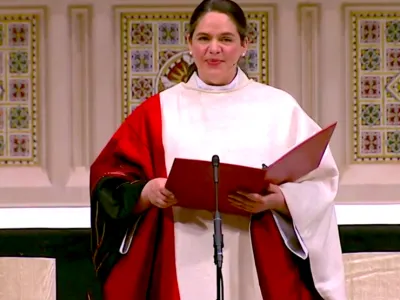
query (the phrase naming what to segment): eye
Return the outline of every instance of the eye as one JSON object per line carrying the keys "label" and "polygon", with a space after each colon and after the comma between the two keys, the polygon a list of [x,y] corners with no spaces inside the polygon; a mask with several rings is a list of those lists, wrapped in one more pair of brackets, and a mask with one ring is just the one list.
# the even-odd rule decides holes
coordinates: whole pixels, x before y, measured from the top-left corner
{"label": "eye", "polygon": [[231,42],[232,40],[232,38],[226,37],[225,37],[221,39],[225,42]]}

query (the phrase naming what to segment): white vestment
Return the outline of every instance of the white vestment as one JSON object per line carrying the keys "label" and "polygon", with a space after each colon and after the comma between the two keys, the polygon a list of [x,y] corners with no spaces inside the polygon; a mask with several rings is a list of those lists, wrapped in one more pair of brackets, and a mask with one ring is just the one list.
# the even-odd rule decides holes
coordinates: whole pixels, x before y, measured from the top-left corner
{"label": "white vestment", "polygon": [[[230,85],[222,87],[210,87],[203,83],[195,73],[187,83],[182,83],[160,93],[166,168],[169,174],[174,158],[183,158],[209,160],[214,154],[218,154],[222,162],[261,168],[262,163],[271,164],[296,145],[320,130],[319,126],[307,115],[290,95],[278,89],[248,79],[239,68],[238,75]],[[338,187],[338,169],[328,148],[318,169],[295,183],[285,183],[281,187],[293,220],[293,225],[274,212],[274,218],[287,247],[294,253],[304,259],[309,257],[313,279],[317,290],[325,300],[346,300],[343,262],[334,205],[334,200]],[[200,300],[216,298],[216,274],[213,259],[213,217],[211,212],[190,210],[174,207],[176,261],[178,282],[181,300]],[[262,300],[254,260],[250,234],[250,219],[244,217],[228,215],[223,215],[224,253],[224,263],[223,268],[225,300]]]}

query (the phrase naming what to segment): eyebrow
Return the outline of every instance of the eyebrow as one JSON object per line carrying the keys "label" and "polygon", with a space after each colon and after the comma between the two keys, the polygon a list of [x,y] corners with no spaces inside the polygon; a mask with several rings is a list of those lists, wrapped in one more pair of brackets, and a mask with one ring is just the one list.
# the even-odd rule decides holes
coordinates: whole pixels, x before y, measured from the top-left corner
{"label": "eyebrow", "polygon": [[[233,33],[229,32],[224,32],[218,35],[225,36],[230,36],[234,37],[235,35]],[[211,34],[204,32],[200,32],[195,35],[197,36],[205,35],[209,36]]]}

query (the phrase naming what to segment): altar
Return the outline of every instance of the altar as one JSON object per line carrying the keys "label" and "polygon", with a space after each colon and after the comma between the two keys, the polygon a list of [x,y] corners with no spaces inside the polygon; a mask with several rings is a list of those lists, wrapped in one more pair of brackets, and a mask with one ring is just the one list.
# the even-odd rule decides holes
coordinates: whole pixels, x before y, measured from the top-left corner
{"label": "altar", "polygon": [[[87,299],[87,293],[92,295],[92,299],[101,300],[100,290],[91,261],[90,252],[90,212],[88,207],[68,208],[6,208],[0,209],[0,285],[19,291],[24,288],[29,289],[29,284],[23,283],[19,280],[13,281],[9,278],[33,278],[29,273],[40,274],[37,285],[32,286],[31,294],[38,292],[38,285],[42,286],[49,298],[39,300],[56,300]],[[385,295],[385,300],[395,300],[399,292],[398,280],[400,257],[400,205],[337,205],[336,208],[346,272],[347,287],[350,300],[366,300],[383,299],[376,296]],[[2,295],[0,290],[0,300],[5,300]],[[34,300],[34,298],[22,298],[26,300]],[[47,260],[38,260],[43,258]]]}

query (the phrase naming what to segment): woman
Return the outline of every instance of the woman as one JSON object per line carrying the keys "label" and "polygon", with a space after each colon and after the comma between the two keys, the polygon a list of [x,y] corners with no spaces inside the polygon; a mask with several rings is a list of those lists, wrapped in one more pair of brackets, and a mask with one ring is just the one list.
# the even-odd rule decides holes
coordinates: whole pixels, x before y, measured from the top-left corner
{"label": "woman", "polygon": [[[125,121],[111,139],[91,168],[91,190],[94,263],[103,286],[105,300],[138,300],[142,299],[199,300],[216,298],[216,283],[212,244],[213,224],[212,212],[190,210],[179,207],[179,201],[164,185],[175,157],[208,160],[218,153],[222,162],[258,167],[263,163],[272,163],[291,148],[321,129],[310,119],[291,96],[280,90],[250,80],[238,66],[239,59],[245,55],[247,48],[246,19],[242,10],[235,2],[228,0],[205,0],[194,11],[190,21],[190,31],[187,37],[190,52],[195,62],[188,82],[179,84],[144,101]],[[330,299],[339,300],[346,299],[341,251],[333,201],[338,188],[338,170],[328,148],[319,168],[298,182],[280,185],[271,185],[266,195],[237,193],[228,197],[231,204],[254,214],[252,218],[224,214],[224,264],[223,268],[225,299],[234,300]]]}

